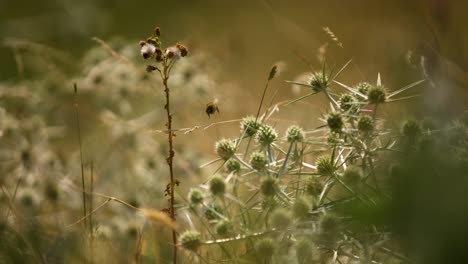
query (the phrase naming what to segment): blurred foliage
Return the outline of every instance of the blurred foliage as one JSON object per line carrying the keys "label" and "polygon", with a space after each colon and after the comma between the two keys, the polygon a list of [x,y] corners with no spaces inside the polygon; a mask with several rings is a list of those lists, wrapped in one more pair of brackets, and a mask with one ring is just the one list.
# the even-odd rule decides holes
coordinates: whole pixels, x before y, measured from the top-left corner
{"label": "blurred foliage", "polygon": [[[140,260],[144,263],[167,262],[170,258],[170,245],[161,241],[167,241],[170,233],[158,225],[151,225],[134,211],[113,201],[92,217],[95,225],[90,233],[97,251],[92,254],[83,249],[89,241],[82,222],[68,226],[82,217],[80,182],[81,169],[75,108],[76,103],[81,123],[85,176],[90,181],[91,166],[94,174],[93,191],[125,200],[135,207],[163,208],[167,205],[163,193],[167,176],[162,89],[155,77],[146,73],[138,52],[138,39],[157,24],[165,29],[169,45],[184,39],[193,55],[178,64],[171,79],[176,127],[182,129],[176,140],[176,173],[183,183],[176,203],[183,205],[190,188],[206,180],[212,173],[200,168],[201,164],[214,157],[213,142],[220,138],[238,137],[240,117],[256,112],[267,72],[272,63],[282,60],[278,79],[305,82],[304,76],[321,69],[324,60],[335,72],[352,57],[352,62],[339,77],[348,83],[373,82],[379,71],[388,90],[393,91],[401,84],[424,78],[425,84],[412,90],[421,97],[379,108],[383,122],[374,123],[368,120],[356,120],[361,130],[387,127],[402,134],[397,147],[400,151],[386,156],[377,172],[391,198],[372,210],[355,201],[336,207],[335,214],[351,217],[354,221],[344,221],[348,229],[365,235],[356,237],[364,241],[374,241],[371,233],[361,232],[373,226],[394,233],[396,237],[385,245],[419,263],[463,263],[466,258],[467,210],[465,201],[468,185],[466,174],[468,155],[466,117],[461,116],[466,107],[468,78],[467,18],[464,14],[468,4],[464,1],[425,0],[403,1],[278,1],[181,1],[177,2],[147,1],[46,1],[4,0],[0,2],[0,170],[0,263],[81,263],[85,255],[93,255],[96,263]],[[342,130],[340,119],[322,112],[329,102],[317,95],[275,112],[271,124],[282,132],[294,122],[310,132],[330,120],[337,133]],[[217,203],[211,203],[199,215],[208,219],[218,237],[230,237],[237,224],[218,220],[227,212]],[[295,250],[280,253],[284,260],[304,263],[316,257],[312,241],[302,238],[295,242]],[[306,95],[306,89],[274,80],[267,101],[275,94],[274,103]],[[259,250],[262,258],[269,259],[277,241],[265,239],[247,246],[234,242],[232,248]],[[208,119],[204,107],[218,97],[220,111]],[[289,212],[276,212],[275,225],[289,224]],[[346,111],[355,111],[348,103],[354,99],[337,97]],[[229,161],[229,172],[239,173],[245,166]],[[313,197],[321,187],[310,183],[304,188]],[[258,168],[266,167],[261,153],[253,159]],[[326,144],[343,144],[342,138],[330,136]],[[94,207],[102,204],[107,198],[93,196]],[[276,200],[259,205],[263,209],[278,206]],[[322,220],[313,225],[333,226],[333,220]],[[225,124],[206,127],[202,124],[230,120]],[[295,251],[306,259],[294,259],[288,254]],[[296,215],[308,204],[297,202]],[[192,225],[185,215],[180,215],[184,226]],[[384,251],[374,252],[381,259],[391,253]],[[291,249],[291,244],[279,244],[280,250]],[[78,95],[73,94],[73,82],[78,84]],[[397,255],[398,263],[412,263]],[[409,117],[414,121],[403,124],[399,121]],[[197,242],[198,237],[192,235],[188,241]],[[369,193],[369,199],[380,199]],[[201,185],[203,195],[207,186]]]}

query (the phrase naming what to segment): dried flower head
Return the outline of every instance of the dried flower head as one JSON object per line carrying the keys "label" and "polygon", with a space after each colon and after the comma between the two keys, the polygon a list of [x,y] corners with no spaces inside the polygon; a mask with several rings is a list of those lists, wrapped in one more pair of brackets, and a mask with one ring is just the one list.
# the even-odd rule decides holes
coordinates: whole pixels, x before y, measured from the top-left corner
{"label": "dried flower head", "polygon": [[169,59],[178,60],[181,56],[181,51],[176,47],[168,47],[167,49],[166,47],[165,53],[164,55]]}
{"label": "dried flower head", "polygon": [[154,31],[156,36],[159,37],[160,37],[161,33],[161,31],[159,27],[156,27]]}
{"label": "dried flower head", "polygon": [[152,57],[156,51],[156,47],[152,44],[147,43],[143,45],[140,50],[140,53],[144,59],[147,59]]}
{"label": "dried flower head", "polygon": [[180,52],[180,56],[183,57],[187,56],[188,54],[188,49],[183,45],[179,43],[175,45],[177,46],[176,47]]}

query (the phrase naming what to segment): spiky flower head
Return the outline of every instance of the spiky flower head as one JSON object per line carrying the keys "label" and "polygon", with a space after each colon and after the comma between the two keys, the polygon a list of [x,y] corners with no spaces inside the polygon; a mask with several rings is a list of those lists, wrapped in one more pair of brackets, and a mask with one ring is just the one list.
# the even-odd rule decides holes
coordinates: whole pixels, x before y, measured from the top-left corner
{"label": "spiky flower head", "polygon": [[221,236],[225,236],[228,235],[232,227],[232,224],[228,221],[226,220],[222,220],[218,222],[217,223],[215,227],[216,233]]}
{"label": "spiky flower head", "polygon": [[377,104],[384,103],[386,100],[386,92],[384,87],[380,85],[374,85],[370,87],[367,93],[367,102],[371,104]]}
{"label": "spiky flower head", "polygon": [[321,72],[315,72],[314,74],[313,72],[309,78],[309,85],[311,85],[312,90],[317,93],[323,91],[327,89],[329,85],[328,81],[328,76],[325,74]]}
{"label": "spiky flower head", "polygon": [[255,243],[255,248],[256,252],[260,258],[264,259],[268,259],[272,257],[275,252],[275,244],[272,238],[264,238],[262,239],[261,239]]}
{"label": "spiky flower head", "polygon": [[276,193],[277,181],[277,180],[271,177],[266,177],[261,183],[260,189],[261,193],[265,196],[272,196]]}
{"label": "spiky flower head", "polygon": [[358,129],[359,131],[366,134],[371,133],[374,128],[374,120],[368,115],[361,115],[358,120],[358,125],[357,123]]}
{"label": "spiky flower head", "polygon": [[327,117],[326,121],[328,126],[331,131],[335,133],[339,133],[342,132],[342,131],[344,124],[342,116],[339,112],[331,112]]}
{"label": "spiky flower head", "polygon": [[223,159],[227,160],[232,157],[235,153],[236,149],[236,146],[234,140],[228,139],[222,139],[218,141],[217,141],[215,145],[215,148],[217,155]]}
{"label": "spiky flower head", "polygon": [[359,184],[362,178],[362,172],[360,168],[353,166],[351,166],[347,168],[343,174],[343,178],[344,182],[350,185],[355,185]]}
{"label": "spiky flower head", "polygon": [[293,210],[294,216],[295,216],[300,219],[306,219],[309,215],[309,211],[311,207],[309,200],[304,196],[300,197],[298,197],[295,201],[293,206]]}
{"label": "spiky flower head", "polygon": [[222,207],[216,204],[212,205],[208,205],[205,209],[204,215],[207,220],[212,220],[219,219],[221,214],[223,214],[223,210]]}
{"label": "spiky flower head", "polygon": [[[370,89],[372,85],[370,83],[366,82],[359,82],[355,87],[356,90],[363,95],[367,95],[369,90]],[[360,96],[360,99],[365,99],[365,98]]]}
{"label": "spiky flower head", "polygon": [[270,223],[272,227],[279,229],[283,229],[288,227],[292,221],[292,217],[291,213],[287,210],[283,208],[278,208],[273,211],[270,216]]}
{"label": "spiky flower head", "polygon": [[334,173],[336,169],[334,165],[334,162],[327,156],[321,156],[317,159],[316,164],[318,174],[319,174],[323,176],[330,176]]}
{"label": "spiky flower head", "polygon": [[226,187],[226,186],[225,182],[223,178],[219,176],[213,176],[209,182],[209,188],[212,194],[216,196],[220,196],[224,195]]}
{"label": "spiky flower head", "polygon": [[256,151],[251,154],[250,163],[253,169],[260,171],[264,170],[266,166],[267,162],[265,155],[261,152]]}
{"label": "spiky flower head", "polygon": [[203,202],[204,197],[203,193],[200,189],[196,188],[192,188],[189,193],[188,196],[188,200],[189,200],[191,204],[195,205],[200,204]]}
{"label": "spiky flower head", "polygon": [[256,118],[252,116],[248,116],[244,118],[243,118],[240,124],[241,128],[241,133],[245,133],[245,135],[249,137],[255,135],[258,129],[261,125],[261,123],[257,120],[256,122]]}
{"label": "spiky flower head", "polygon": [[260,144],[260,145],[264,147],[269,145],[275,141],[277,139],[278,135],[276,131],[272,126],[268,125],[264,125],[260,126],[256,134],[256,139]]}
{"label": "spiky flower head", "polygon": [[403,135],[410,139],[415,139],[421,135],[422,131],[421,125],[416,121],[411,119],[409,120],[408,120],[403,124],[402,131]]}
{"label": "spiky flower head", "polygon": [[225,167],[228,173],[232,173],[239,174],[239,173],[241,170],[241,165],[239,161],[235,159],[232,158],[226,161]]}
{"label": "spiky flower head", "polygon": [[197,251],[197,250],[201,245],[201,235],[199,232],[195,231],[186,231],[180,235],[179,240],[182,247],[188,250],[193,251]]}
{"label": "spiky flower head", "polygon": [[304,139],[304,132],[302,128],[298,126],[294,125],[288,128],[286,132],[286,135],[288,142],[293,143],[298,142],[302,142]]}
{"label": "spiky flower head", "polygon": [[356,104],[356,100],[357,101],[354,95],[350,93],[345,93],[347,94],[343,94],[339,99],[339,103],[340,109],[344,112],[356,113],[359,108],[358,109],[358,104]]}

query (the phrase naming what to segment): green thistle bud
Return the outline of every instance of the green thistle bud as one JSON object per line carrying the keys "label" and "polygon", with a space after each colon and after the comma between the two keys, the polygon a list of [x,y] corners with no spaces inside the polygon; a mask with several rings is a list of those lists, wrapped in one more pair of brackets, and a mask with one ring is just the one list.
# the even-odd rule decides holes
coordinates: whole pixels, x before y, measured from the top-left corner
{"label": "green thistle bud", "polygon": [[323,176],[330,176],[334,173],[336,168],[335,167],[332,160],[327,156],[322,156],[317,159],[316,164],[318,174],[322,175]]}
{"label": "green thistle bud", "polygon": [[204,214],[206,219],[209,220],[215,220],[220,218],[220,214],[221,216],[223,214],[223,210],[221,206],[217,205],[209,205],[205,210]]}
{"label": "green thistle bud", "polygon": [[225,236],[229,234],[232,227],[232,225],[229,221],[225,220],[222,220],[218,222],[215,227],[216,233],[221,236]]}
{"label": "green thistle bud", "polygon": [[353,95],[354,94],[346,93],[348,94],[344,94],[340,97],[339,102],[340,109],[344,112],[356,113],[358,109],[358,105],[356,103],[357,100],[356,99]]}
{"label": "green thistle bud", "polygon": [[268,125],[261,125],[256,134],[256,139],[260,144],[260,145],[264,147],[269,145],[275,141],[277,139],[278,135],[275,129],[272,127]]}
{"label": "green thistle bud", "polygon": [[330,130],[335,133],[339,133],[342,131],[344,124],[342,117],[342,115],[338,112],[333,112],[328,115],[326,120],[327,122],[327,124]]}
{"label": "green thistle bud", "polygon": [[266,166],[267,162],[265,155],[261,152],[256,151],[251,154],[251,156],[250,163],[253,169],[260,171],[264,170]]}
{"label": "green thistle bud", "polygon": [[368,103],[373,104],[377,104],[384,103],[386,100],[386,95],[385,88],[382,86],[381,86],[375,85],[377,86],[371,86],[368,91],[367,94],[367,99]]}
{"label": "green thistle bud", "polygon": [[226,160],[230,158],[234,155],[236,150],[236,146],[234,141],[229,139],[222,139],[217,142],[216,141],[215,147],[216,153],[217,153],[219,157]]}
{"label": "green thistle bud", "polygon": [[355,185],[359,184],[362,178],[362,173],[360,168],[352,166],[351,166],[347,168],[343,174],[343,178],[344,182],[350,185]]}
{"label": "green thistle bud", "polygon": [[363,133],[366,134],[371,133],[374,128],[374,121],[370,116],[366,115],[363,115],[359,117],[358,122],[358,130]]}
{"label": "green thistle bud", "polygon": [[287,141],[291,143],[296,142],[302,142],[304,139],[304,132],[302,128],[298,126],[294,125],[288,128],[286,132]]}
{"label": "green thistle bud", "polygon": [[213,176],[209,182],[209,189],[213,195],[217,196],[221,196],[224,195],[226,187],[226,186],[225,182],[223,178],[219,176]]}
{"label": "green thistle bud", "polygon": [[[356,85],[355,88],[358,92],[364,95],[367,95],[369,90],[370,89],[372,85],[370,83],[366,82],[361,82]],[[366,98],[360,96],[360,100],[361,99],[365,100]]]}
{"label": "green thistle bud", "polygon": [[200,204],[203,202],[204,196],[202,191],[196,188],[192,188],[189,193],[188,196],[188,200],[189,200],[191,204],[195,205]]}
{"label": "green thistle bud", "polygon": [[288,227],[292,221],[292,217],[290,212],[287,210],[283,208],[278,208],[273,211],[270,217],[270,223],[272,227],[279,229],[283,229]]}
{"label": "green thistle bud", "polygon": [[305,197],[298,197],[295,201],[293,206],[293,210],[294,216],[300,219],[305,219],[309,217],[309,211],[311,207],[309,200]]}
{"label": "green thistle bud", "polygon": [[255,248],[256,252],[261,259],[268,259],[272,257],[275,252],[275,246],[274,241],[270,238],[263,238],[255,243]]}
{"label": "green thistle bud", "polygon": [[317,93],[323,91],[327,89],[329,85],[328,81],[329,81],[327,76],[321,72],[316,72],[312,74],[311,75],[309,79],[309,84],[313,87],[311,87],[313,91]]}
{"label": "green thistle bud", "polygon": [[421,134],[422,133],[422,129],[419,123],[414,120],[408,120],[403,124],[402,131],[403,135],[409,138],[410,139],[414,139],[418,138]]}
{"label": "green thistle bud", "polygon": [[267,178],[263,180],[260,187],[261,193],[265,196],[272,196],[276,193],[277,183],[276,179],[275,179],[271,177],[267,177]]}
{"label": "green thistle bud", "polygon": [[239,161],[231,158],[226,162],[225,167],[228,173],[232,173],[239,174],[241,170],[241,165]]}
{"label": "green thistle bud", "polygon": [[252,116],[248,116],[248,117],[243,118],[240,124],[241,126],[241,133],[245,133],[245,135],[249,137],[255,135],[258,129],[261,125],[261,123],[257,120],[256,122],[256,118]]}
{"label": "green thistle bud", "polygon": [[179,240],[182,247],[188,250],[193,251],[197,251],[197,250],[201,245],[201,235],[199,232],[195,231],[186,231],[180,235]]}

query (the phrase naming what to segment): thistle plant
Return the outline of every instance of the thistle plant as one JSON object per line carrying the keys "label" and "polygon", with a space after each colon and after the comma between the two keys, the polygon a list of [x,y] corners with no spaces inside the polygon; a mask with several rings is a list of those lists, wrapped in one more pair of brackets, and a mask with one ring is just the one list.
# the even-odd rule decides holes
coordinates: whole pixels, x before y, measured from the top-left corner
{"label": "thistle plant", "polygon": [[[309,131],[298,125],[291,125],[280,134],[271,119],[271,109],[267,109],[257,117],[247,116],[240,121],[241,130],[237,139],[222,139],[215,143],[215,150],[219,158],[209,163],[224,162],[225,174],[216,169],[216,174],[199,190],[206,190],[202,207],[187,206],[192,225],[204,238],[197,245],[210,253],[210,258],[234,263],[240,260],[261,263],[281,263],[287,261],[294,263],[325,263],[336,261],[347,263],[352,260],[361,263],[395,261],[407,259],[391,247],[388,227],[375,222],[367,225],[360,220],[363,216],[352,210],[356,208],[374,213],[390,200],[385,177],[377,170],[386,164],[389,152],[398,151],[401,134],[406,138],[419,138],[421,131],[418,126],[410,122],[405,124],[401,131],[383,127],[382,120],[377,112],[377,106],[412,97],[398,98],[394,97],[423,81],[416,82],[393,92],[383,86],[379,75],[375,86],[363,81],[355,86],[349,86],[337,81],[338,76],[348,66],[349,62],[335,74],[331,74],[325,64],[320,72],[312,73],[310,80],[304,83],[288,82],[310,89],[310,93],[285,104],[287,106],[316,94],[324,94],[330,105],[329,114],[323,119],[324,125]],[[381,248],[389,249],[385,255],[368,254]],[[193,259],[202,261],[205,257],[200,249],[197,255],[192,255]],[[239,252],[238,248],[248,248],[244,253]],[[262,103],[266,94],[264,89]],[[251,147],[252,137],[255,141]],[[342,92],[335,91],[344,88]]]}
{"label": "thistle plant", "polygon": [[[166,185],[165,195],[169,197],[169,207],[165,209],[174,222],[176,219],[174,204],[175,187],[179,185],[179,181],[175,178],[174,174],[173,161],[175,154],[173,143],[175,133],[172,128],[173,124],[170,102],[170,91],[168,82],[171,75],[171,71],[178,60],[188,55],[188,49],[183,45],[179,43],[174,46],[163,48],[161,38],[161,31],[159,27],[156,27],[152,35],[145,40],[140,42],[141,49],[140,52],[144,60],[153,60],[152,64],[147,64],[146,71],[150,73],[156,71],[159,73],[164,89],[166,101],[164,108],[166,111],[167,120],[165,125],[167,129],[169,150],[166,160],[169,168],[170,178],[170,182]],[[177,263],[177,235],[175,230],[172,231],[173,243],[173,263]],[[195,248],[192,239],[188,243],[191,248]],[[193,235],[189,238],[193,238]]]}

